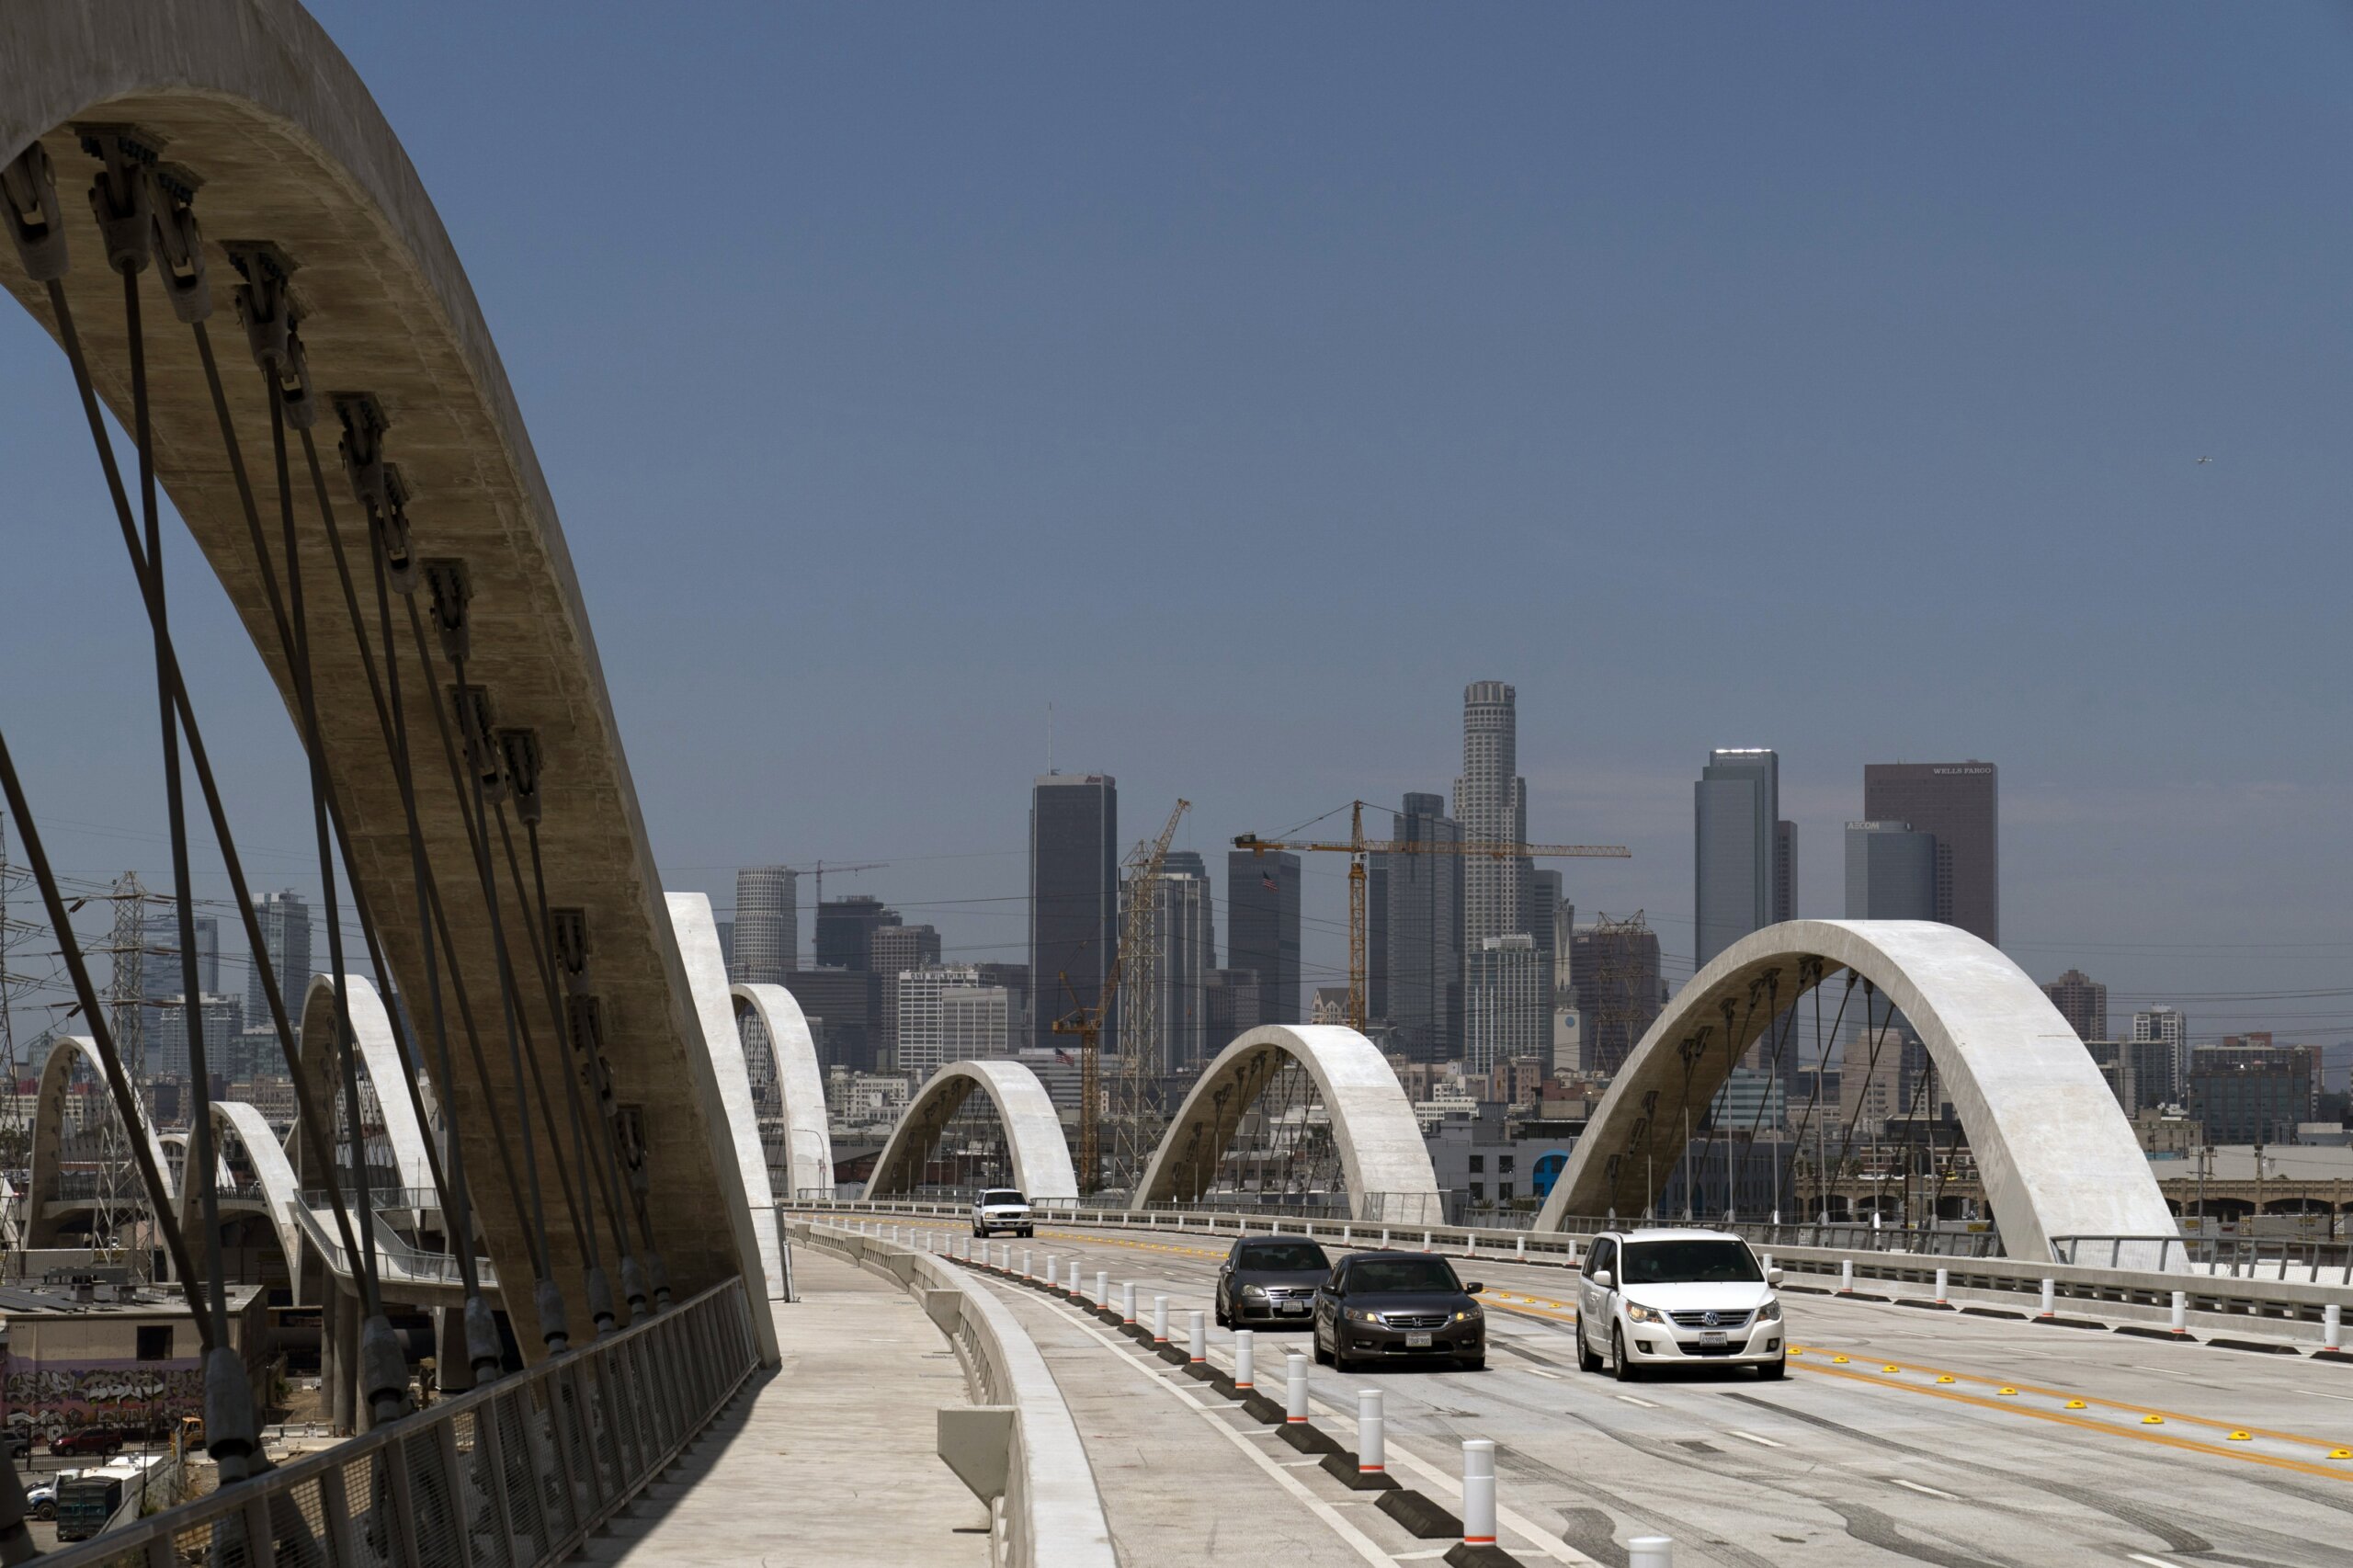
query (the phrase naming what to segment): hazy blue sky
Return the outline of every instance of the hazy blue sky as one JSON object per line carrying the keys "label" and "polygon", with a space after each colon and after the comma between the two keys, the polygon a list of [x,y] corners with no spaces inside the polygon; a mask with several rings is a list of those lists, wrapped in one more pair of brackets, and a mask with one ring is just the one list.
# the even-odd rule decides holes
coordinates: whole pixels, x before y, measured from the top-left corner
{"label": "hazy blue sky", "polygon": [[[2132,1001],[2181,998],[2200,1034],[2245,1023],[2332,1039],[2353,1027],[2344,590],[2353,416],[2353,20],[2325,6],[318,6],[406,143],[471,271],[560,503],[665,875],[732,898],[731,866],[763,859],[892,860],[861,881],[972,956],[1019,957],[1027,795],[1054,704],[1059,766],[1117,773],[1129,838],[1189,796],[1195,847],[1453,779],[1463,683],[1515,681],[1536,837],[1629,843],[1631,863],[1566,867],[1580,909],[1650,910],[1671,949],[1689,950],[1691,780],[1711,745],[1774,744],[1802,843],[1801,912],[1840,913],[1840,840],[1867,760],[1991,758],[2004,770],[2004,935],[2038,979],[2077,962]],[[0,323],[0,461],[12,494],[1,711],[77,872],[164,871],[142,637],[61,358],[22,317]],[[308,822],[285,718],[208,585],[177,611],[271,877],[300,883]],[[1310,969],[1340,967],[1341,862],[1310,881]]]}

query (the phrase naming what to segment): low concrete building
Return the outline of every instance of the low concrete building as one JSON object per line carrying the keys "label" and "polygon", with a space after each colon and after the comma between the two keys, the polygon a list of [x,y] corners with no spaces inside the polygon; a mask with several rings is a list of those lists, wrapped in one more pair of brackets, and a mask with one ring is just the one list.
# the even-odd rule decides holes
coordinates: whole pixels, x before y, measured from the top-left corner
{"label": "low concrete building", "polygon": [[[185,1415],[201,1415],[203,1404],[199,1333],[185,1301],[176,1290],[95,1282],[0,1287],[0,1324],[5,1326],[5,1376],[0,1376],[0,1426],[41,1443],[55,1435],[95,1426],[138,1433],[162,1433]],[[272,1358],[267,1312],[259,1285],[228,1286],[229,1342],[244,1361],[257,1409],[267,1404]]]}

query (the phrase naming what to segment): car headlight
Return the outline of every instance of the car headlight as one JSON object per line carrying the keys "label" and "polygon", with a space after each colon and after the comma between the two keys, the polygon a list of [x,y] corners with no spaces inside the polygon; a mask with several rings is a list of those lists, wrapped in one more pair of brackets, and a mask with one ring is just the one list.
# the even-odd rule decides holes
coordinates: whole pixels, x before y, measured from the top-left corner
{"label": "car headlight", "polygon": [[1631,1301],[1624,1304],[1628,1320],[1639,1324],[1657,1323],[1664,1321],[1664,1314],[1657,1311]]}
{"label": "car headlight", "polygon": [[1757,1322],[1774,1322],[1781,1319],[1781,1308],[1778,1299],[1770,1299],[1757,1311]]}
{"label": "car headlight", "polygon": [[1349,1321],[1368,1324],[1376,1324],[1380,1321],[1378,1313],[1369,1310],[1348,1309],[1346,1315]]}
{"label": "car headlight", "polygon": [[1453,1315],[1453,1321],[1458,1322],[1476,1321],[1482,1318],[1483,1314],[1482,1309],[1474,1305],[1467,1309],[1456,1312]]}
{"label": "car headlight", "polygon": [[1267,1293],[1264,1288],[1254,1284],[1245,1284],[1242,1289],[1242,1293],[1245,1298],[1255,1300],[1266,1300]]}

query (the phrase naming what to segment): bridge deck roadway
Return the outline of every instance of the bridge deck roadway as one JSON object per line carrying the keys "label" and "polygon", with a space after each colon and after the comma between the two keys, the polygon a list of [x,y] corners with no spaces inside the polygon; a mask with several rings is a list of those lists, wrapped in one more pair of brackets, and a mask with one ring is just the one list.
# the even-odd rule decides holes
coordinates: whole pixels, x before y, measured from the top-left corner
{"label": "bridge deck roadway", "polygon": [[[1678,1566],[1925,1562],[1949,1568],[2018,1568],[2062,1562],[2182,1565],[2199,1556],[2285,1565],[2340,1563],[2353,1517],[2353,1462],[2326,1456],[2353,1438],[2353,1369],[2311,1360],[1793,1293],[1787,1298],[1793,1343],[1805,1350],[1779,1385],[1744,1374],[1675,1377],[1624,1385],[1575,1369],[1572,1273],[1483,1260],[1460,1266],[1489,1286],[1491,1364],[1484,1373],[1313,1370],[1317,1424],[1352,1442],[1356,1387],[1385,1390],[1393,1474],[1451,1506],[1449,1486],[1414,1468],[1453,1473],[1462,1437],[1496,1440],[1506,1548],[1523,1559],[1624,1562],[1627,1537],[1655,1532],[1674,1537]],[[1361,1558],[1342,1529],[1313,1506],[1273,1507],[1273,1492],[1228,1457],[1197,1484],[1175,1472],[1228,1443],[1114,1358],[1134,1351],[1092,1343],[1074,1312],[1012,1287],[1096,1449],[1106,1505],[1130,1562]],[[1171,1295],[1171,1310],[1204,1306],[1222,1239],[1050,1229],[1026,1245],[1125,1280]],[[1285,1472],[1355,1528],[1369,1513],[1315,1469]],[[1259,1335],[1260,1383],[1279,1389],[1283,1352],[1308,1348],[1306,1335]],[[1280,1551],[1243,1551],[1259,1529],[1278,1534]],[[1230,1362],[1230,1335],[1212,1332],[1211,1360]],[[1367,1530],[1388,1555],[1409,1549]],[[1289,1449],[1254,1438],[1279,1464]]]}
{"label": "bridge deck roadway", "polygon": [[990,1560],[985,1509],[937,1456],[937,1409],[969,1403],[965,1381],[952,1349],[916,1301],[893,1283],[817,1250],[803,1247],[793,1257],[801,1301],[772,1304],[783,1360],[777,1372],[760,1374],[663,1479],[587,1547],[577,1561],[640,1568],[732,1568],[738,1564],[938,1565],[942,1568],[984,1568]]}

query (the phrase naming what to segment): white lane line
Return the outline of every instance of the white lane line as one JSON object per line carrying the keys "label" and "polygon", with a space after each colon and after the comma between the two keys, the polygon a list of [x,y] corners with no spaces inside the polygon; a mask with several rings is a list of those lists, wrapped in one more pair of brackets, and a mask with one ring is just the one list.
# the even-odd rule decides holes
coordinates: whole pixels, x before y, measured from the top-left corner
{"label": "white lane line", "polygon": [[1639,1407],[1653,1409],[1660,1408],[1659,1404],[1628,1394],[1620,1393],[1616,1397],[1621,1401]]}
{"label": "white lane line", "polygon": [[2127,1555],[2131,1561],[2146,1565],[2150,1568],[2181,1568],[2179,1565],[2167,1561],[2139,1553],[2131,1553]]}
{"label": "white lane line", "polygon": [[1562,1374],[1537,1368],[1530,1367],[1519,1369],[1530,1375],[1552,1381],[1562,1381]]}
{"label": "white lane line", "polygon": [[1958,1496],[1901,1477],[1893,1479],[1893,1483],[1921,1494],[1947,1500],[1959,1501]]}
{"label": "white lane line", "polygon": [[2305,1389],[2292,1391],[2314,1397],[2324,1397],[2341,1401],[2353,1402],[2353,1395],[2349,1395],[2327,1392],[2323,1391]]}
{"label": "white lane line", "polygon": [[1728,1429],[1728,1435],[1759,1446],[1777,1449],[1786,1447],[1783,1443],[1741,1429]]}

